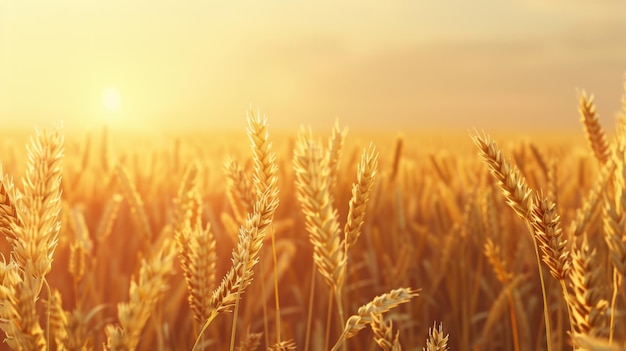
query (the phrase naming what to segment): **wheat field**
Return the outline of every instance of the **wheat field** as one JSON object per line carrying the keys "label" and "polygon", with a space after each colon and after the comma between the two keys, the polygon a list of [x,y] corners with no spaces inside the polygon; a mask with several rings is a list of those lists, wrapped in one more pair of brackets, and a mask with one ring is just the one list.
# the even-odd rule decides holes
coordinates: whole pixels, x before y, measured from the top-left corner
{"label": "wheat field", "polygon": [[291,134],[273,134],[271,120],[258,111],[247,111],[248,130],[230,135],[184,135],[163,139],[112,135],[106,128],[81,136],[66,136],[61,128],[44,126],[28,135],[3,135],[0,144],[0,223],[2,260],[0,264],[0,326],[5,337],[0,349],[29,350],[432,350],[626,350],[626,297],[623,280],[626,269],[626,115],[617,120],[613,131],[600,127],[592,96],[579,95],[582,128],[579,134],[556,136],[491,135],[483,130],[461,135],[354,135],[338,123],[322,134],[304,128]]}

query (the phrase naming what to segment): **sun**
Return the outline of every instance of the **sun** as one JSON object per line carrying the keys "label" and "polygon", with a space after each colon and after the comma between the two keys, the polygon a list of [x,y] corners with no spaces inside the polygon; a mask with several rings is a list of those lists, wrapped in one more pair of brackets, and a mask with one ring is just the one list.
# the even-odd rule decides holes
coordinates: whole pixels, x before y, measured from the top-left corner
{"label": "sun", "polygon": [[114,87],[108,87],[103,90],[102,95],[102,101],[104,108],[110,112],[116,112],[121,108],[122,100],[119,90]]}

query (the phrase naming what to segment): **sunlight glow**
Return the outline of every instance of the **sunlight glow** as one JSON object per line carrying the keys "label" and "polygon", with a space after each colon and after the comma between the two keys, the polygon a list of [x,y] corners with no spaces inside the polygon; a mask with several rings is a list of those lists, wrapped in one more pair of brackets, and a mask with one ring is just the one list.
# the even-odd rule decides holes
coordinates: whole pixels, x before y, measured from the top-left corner
{"label": "sunlight glow", "polygon": [[102,101],[104,108],[110,112],[116,112],[121,108],[122,100],[120,92],[114,87],[109,87],[104,89],[102,95]]}

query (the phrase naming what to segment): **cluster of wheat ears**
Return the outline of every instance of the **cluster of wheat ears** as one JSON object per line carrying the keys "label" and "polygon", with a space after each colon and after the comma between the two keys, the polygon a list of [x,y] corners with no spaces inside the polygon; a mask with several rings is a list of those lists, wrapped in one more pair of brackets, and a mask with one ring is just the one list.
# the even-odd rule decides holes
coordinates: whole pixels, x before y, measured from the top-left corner
{"label": "cluster of wheat ears", "polygon": [[310,129],[301,129],[295,138],[285,138],[285,153],[278,156],[269,138],[267,119],[251,111],[248,115],[248,150],[204,138],[176,139],[172,146],[143,146],[114,157],[106,128],[97,147],[91,135],[67,145],[60,130],[35,132],[22,156],[10,142],[0,145],[4,168],[23,179],[20,187],[0,169],[0,231],[2,235],[0,270],[0,327],[6,335],[3,346],[18,350],[225,350],[310,350],[359,350],[417,348],[428,350],[528,350],[533,349],[626,350],[624,275],[626,270],[626,101],[611,142],[599,124],[592,98],[581,92],[579,109],[591,152],[570,146],[540,145],[526,141],[511,146],[515,166],[490,136],[475,131],[471,137],[477,149],[452,155],[440,147],[411,146],[409,140],[387,138],[376,144],[389,145],[387,164],[373,144],[354,143],[347,162],[341,160],[346,148],[346,131],[336,124],[325,140],[314,136]]}

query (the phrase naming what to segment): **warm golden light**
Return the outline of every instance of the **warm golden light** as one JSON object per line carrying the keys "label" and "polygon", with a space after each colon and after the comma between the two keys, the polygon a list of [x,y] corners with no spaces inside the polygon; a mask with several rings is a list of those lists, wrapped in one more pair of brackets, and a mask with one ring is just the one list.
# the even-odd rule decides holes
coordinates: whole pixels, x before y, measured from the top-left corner
{"label": "warm golden light", "polygon": [[103,105],[107,111],[112,112],[116,112],[121,108],[122,100],[120,92],[116,88],[112,87],[108,87],[103,91],[102,96],[102,101]]}
{"label": "warm golden light", "polygon": [[273,5],[250,0],[239,2],[108,1],[102,2],[72,0],[40,3],[0,1],[0,121],[21,128],[30,128],[44,116],[63,116],[68,127],[83,128],[91,121],[128,127],[129,123],[160,130],[239,131],[245,122],[241,111],[250,103],[267,112],[279,129],[292,130],[306,124],[321,130],[335,119],[362,131],[464,132],[477,126],[490,130],[525,130],[578,131],[578,119],[571,105],[577,86],[602,97],[597,107],[602,123],[612,123],[614,113],[621,110],[618,97],[625,68],[626,0],[526,0],[461,2],[451,10],[449,1],[403,1],[395,5],[373,0],[343,3],[325,0],[313,2],[270,1]]}

